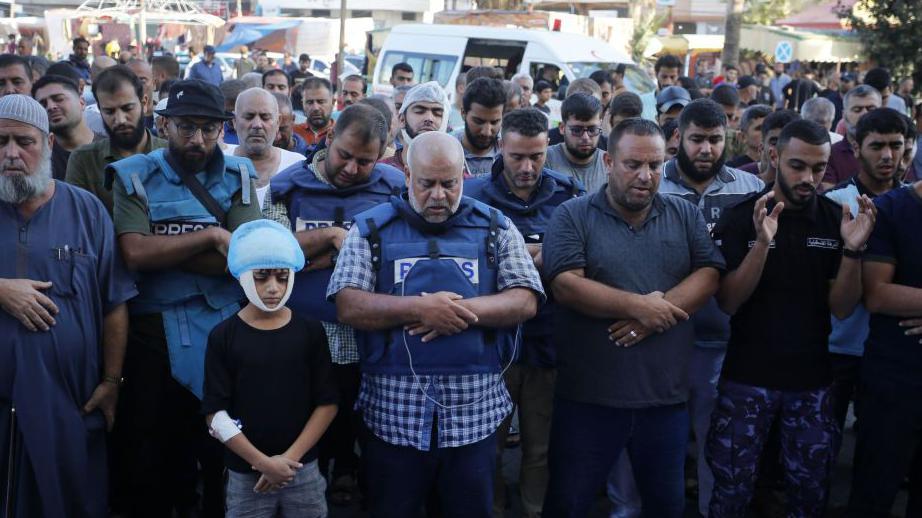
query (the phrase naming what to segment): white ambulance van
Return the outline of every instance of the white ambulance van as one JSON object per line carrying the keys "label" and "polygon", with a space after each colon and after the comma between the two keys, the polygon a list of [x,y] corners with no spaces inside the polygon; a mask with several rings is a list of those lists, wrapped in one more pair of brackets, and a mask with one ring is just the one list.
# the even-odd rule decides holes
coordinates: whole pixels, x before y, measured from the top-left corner
{"label": "white ambulance van", "polygon": [[583,35],[540,30],[511,29],[479,26],[428,24],[406,24],[392,28],[379,54],[372,80],[373,93],[391,94],[392,87],[389,82],[393,65],[404,61],[411,65],[417,82],[438,81],[453,98],[455,80],[458,74],[472,67],[483,65],[504,68],[507,80],[520,71],[527,71],[533,78],[537,78],[545,66],[551,65],[559,69],[559,82],[564,85],[578,78],[587,77],[597,70],[610,70],[625,64],[625,86],[640,96],[644,103],[644,117],[655,119],[655,85],[651,78],[623,52],[601,40]]}

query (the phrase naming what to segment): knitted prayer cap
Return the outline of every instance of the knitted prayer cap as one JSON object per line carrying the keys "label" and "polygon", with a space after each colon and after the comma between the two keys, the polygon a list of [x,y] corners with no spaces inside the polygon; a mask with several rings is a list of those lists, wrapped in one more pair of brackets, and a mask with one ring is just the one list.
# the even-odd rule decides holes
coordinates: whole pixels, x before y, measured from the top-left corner
{"label": "knitted prayer cap", "polygon": [[29,96],[18,94],[11,94],[0,97],[0,119],[12,120],[24,123],[32,126],[38,129],[46,135],[49,133],[49,123],[46,110],[35,100]]}

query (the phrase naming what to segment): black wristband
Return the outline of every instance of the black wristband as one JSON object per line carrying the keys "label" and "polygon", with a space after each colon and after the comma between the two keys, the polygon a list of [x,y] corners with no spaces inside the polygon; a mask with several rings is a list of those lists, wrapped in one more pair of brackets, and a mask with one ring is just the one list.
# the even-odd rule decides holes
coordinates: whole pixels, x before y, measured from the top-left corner
{"label": "black wristband", "polygon": [[843,256],[847,258],[854,259],[861,259],[863,256],[863,251],[854,251],[843,247]]}

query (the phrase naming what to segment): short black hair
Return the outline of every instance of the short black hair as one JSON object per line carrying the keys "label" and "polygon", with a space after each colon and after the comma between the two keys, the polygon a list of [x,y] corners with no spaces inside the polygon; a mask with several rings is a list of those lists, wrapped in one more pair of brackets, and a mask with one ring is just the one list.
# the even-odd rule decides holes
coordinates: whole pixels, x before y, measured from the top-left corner
{"label": "short black hair", "polygon": [[640,136],[658,136],[665,141],[666,139],[660,127],[654,122],[650,120],[641,118],[630,118],[622,121],[611,130],[608,139],[608,154],[615,157],[615,151],[620,140],[624,135],[628,134]]}
{"label": "short black hair", "polygon": [[408,72],[412,74],[414,73],[412,66],[405,62],[400,62],[393,65],[391,72],[391,76],[396,75],[396,71],[401,71]]}
{"label": "short black hair", "polygon": [[307,53],[303,53],[301,54],[300,54],[298,59],[299,63],[302,62],[306,61],[310,61],[310,57]]}
{"label": "short black hair", "polygon": [[777,152],[779,156],[791,140],[795,139],[800,140],[810,145],[822,145],[831,143],[828,130],[813,122],[802,119],[799,119],[788,124],[783,128],[779,136],[776,146]]}
{"label": "short black hair", "polygon": [[32,82],[32,70],[28,60],[20,56],[11,54],[0,54],[0,68],[5,68],[18,65],[22,67],[28,80]]}
{"label": "short black hair", "polygon": [[799,113],[793,110],[780,110],[770,113],[763,121],[762,125],[763,143],[767,140],[769,132],[776,129],[782,129],[789,124],[802,118]]}
{"label": "short black hair", "polygon": [[655,63],[654,68],[655,72],[659,72],[660,68],[677,68],[681,69],[683,67],[683,63],[676,55],[667,54],[658,58]]}
{"label": "short black hair", "polygon": [[710,129],[720,127],[726,128],[728,124],[727,117],[722,107],[716,102],[710,99],[705,98],[701,98],[688,103],[682,110],[678,119],[678,127],[680,132],[684,132],[692,123],[701,128]]}
{"label": "short black hair", "polygon": [[384,118],[387,130],[389,133],[391,129],[391,124],[394,114],[389,105],[382,99],[374,97],[366,97],[359,101],[359,104],[366,104],[376,109]]}
{"label": "short black hair", "polygon": [[48,74],[38,79],[32,86],[31,95],[34,98],[38,90],[50,84],[58,84],[71,91],[79,97],[80,95],[78,84],[70,78],[60,75]]}
{"label": "short black hair", "polygon": [[551,89],[552,91],[553,87],[549,82],[543,80],[539,80],[535,83],[534,92],[539,93],[544,90]]}
{"label": "short black hair", "polygon": [[264,71],[262,75],[261,84],[264,88],[267,78],[273,75],[281,75],[285,77],[289,88],[291,87],[292,81],[290,77],[284,70],[280,69],[269,69]]}
{"label": "short black hair", "polygon": [[171,78],[178,78],[180,66],[176,58],[172,56],[163,55],[165,56],[154,56],[151,60],[151,67],[154,68],[161,69]]}
{"label": "short black hair", "polygon": [[497,106],[504,106],[507,100],[505,90],[502,81],[495,79],[483,77],[474,80],[468,83],[465,90],[462,101],[463,112],[470,111],[472,104],[476,103],[487,108],[493,108]]}
{"label": "short black hair", "polygon": [[667,141],[671,138],[673,133],[675,133],[678,129],[678,119],[669,119],[666,123],[661,126],[664,136]]}
{"label": "short black hair", "polygon": [[85,38],[81,36],[78,36],[72,40],[72,46],[76,46],[79,43],[85,43],[89,46],[89,41]]}
{"label": "short black hair", "polygon": [[756,120],[765,118],[772,112],[772,108],[766,105],[758,104],[746,108],[741,116],[740,125],[740,129],[744,132],[748,130],[750,125]]}
{"label": "short black hair", "polygon": [[301,90],[315,89],[320,88],[324,88],[328,90],[332,95],[333,89],[330,81],[324,78],[315,76],[313,77],[309,77],[305,79],[301,86]]}
{"label": "short black hair", "polygon": [[609,109],[609,117],[619,116],[627,118],[634,117],[641,117],[643,110],[643,104],[642,100],[636,93],[630,92],[623,92],[612,98]]}
{"label": "short black hair", "polygon": [[379,155],[385,151],[388,134],[388,122],[378,109],[369,104],[356,103],[348,107],[341,112],[335,123],[334,130],[334,137],[343,135],[346,131],[350,130],[365,143],[377,140],[380,146]]}
{"label": "short black hair", "polygon": [[610,71],[606,70],[597,70],[590,74],[589,78],[596,82],[600,87],[606,83],[611,84],[611,76]]}
{"label": "short black hair", "polygon": [[546,115],[537,108],[518,108],[507,112],[503,117],[501,134],[504,136],[509,133],[516,133],[526,137],[534,137],[539,135],[548,133],[548,120]]}
{"label": "short black hair", "polygon": [[740,99],[738,91],[733,85],[723,83],[714,88],[709,98],[724,106],[738,106],[740,102]]}
{"label": "short black hair", "polygon": [[680,76],[678,79],[678,84],[687,90],[692,100],[698,99],[704,97],[697,84],[693,79],[687,76]]}
{"label": "short black hair", "polygon": [[911,118],[904,114],[900,114],[903,119],[906,126],[906,132],[904,136],[907,142],[910,141],[915,141],[917,138],[917,130],[916,126],[914,122]]}
{"label": "short black hair", "polygon": [[72,79],[75,83],[79,84],[82,79],[82,77],[75,67],[71,63],[64,61],[60,61],[50,65],[46,70],[46,74],[51,75],[56,75],[66,77]]}
{"label": "short black hair", "polygon": [[868,112],[861,116],[857,123],[855,137],[856,141],[860,147],[864,140],[870,133],[887,134],[899,133],[905,137],[907,132],[906,123],[900,113],[890,108],[880,108]]}
{"label": "short black hair", "polygon": [[577,93],[567,97],[561,105],[561,120],[565,123],[569,120],[571,116],[580,121],[586,121],[601,114],[602,108],[601,102],[595,97],[584,93]]}
{"label": "short black hair", "polygon": [[864,84],[871,86],[881,92],[886,88],[892,86],[892,77],[890,72],[886,68],[878,67],[870,70],[865,74],[864,80]]}
{"label": "short black hair", "polygon": [[136,74],[126,65],[117,65],[104,69],[97,77],[96,81],[93,82],[91,87],[92,93],[98,104],[99,101],[99,92],[113,93],[123,85],[129,85],[135,92],[139,101],[143,98],[143,84]]}

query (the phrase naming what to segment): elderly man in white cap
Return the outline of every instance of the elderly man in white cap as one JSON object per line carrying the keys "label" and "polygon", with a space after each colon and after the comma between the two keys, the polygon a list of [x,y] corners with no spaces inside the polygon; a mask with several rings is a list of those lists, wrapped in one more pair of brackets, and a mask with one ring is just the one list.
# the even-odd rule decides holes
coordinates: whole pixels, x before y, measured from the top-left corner
{"label": "elderly man in white cap", "polygon": [[101,202],[93,194],[52,179],[49,123],[45,108],[28,96],[15,94],[0,98],[0,226],[0,246],[5,251],[0,258],[0,339],[0,506],[10,518],[46,516],[97,517],[107,514],[105,432],[114,421],[126,342],[128,317],[125,302],[138,293],[117,252],[112,222]]}
{"label": "elderly man in white cap", "polygon": [[406,166],[407,152],[410,142],[422,133],[430,131],[447,132],[449,113],[451,109],[450,101],[446,93],[436,81],[432,81],[414,86],[406,95],[398,113],[399,122],[403,127],[400,134],[400,145],[394,155],[380,162],[392,166],[406,173]]}

